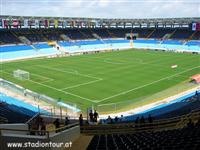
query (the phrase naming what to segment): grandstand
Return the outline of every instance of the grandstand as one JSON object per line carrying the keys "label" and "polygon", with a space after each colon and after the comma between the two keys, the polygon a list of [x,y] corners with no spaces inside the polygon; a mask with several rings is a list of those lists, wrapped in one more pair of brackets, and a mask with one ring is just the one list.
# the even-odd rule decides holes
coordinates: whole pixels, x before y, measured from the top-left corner
{"label": "grandstand", "polygon": [[[198,149],[200,140],[199,136],[200,126],[200,88],[199,84],[200,64],[200,30],[198,26],[200,18],[172,18],[130,19],[85,18],[12,16],[0,15],[0,54],[1,58],[0,79],[0,143],[3,149],[8,149],[7,142],[20,142],[25,143],[30,142],[63,142],[69,145],[59,149],[66,149],[70,145],[69,140],[74,143],[72,149],[105,150],[116,149],[120,150],[145,149]],[[95,109],[99,114],[98,122],[90,115]],[[23,74],[27,74],[26,78],[22,78]]]}

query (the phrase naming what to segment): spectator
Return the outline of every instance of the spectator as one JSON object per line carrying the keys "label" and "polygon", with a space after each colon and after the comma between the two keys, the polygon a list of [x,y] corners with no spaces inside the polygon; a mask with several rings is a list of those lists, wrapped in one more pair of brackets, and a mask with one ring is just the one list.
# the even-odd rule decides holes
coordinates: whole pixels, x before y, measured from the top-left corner
{"label": "spectator", "polygon": [[43,118],[39,116],[40,117],[37,117],[35,124],[35,126],[33,128],[37,130],[38,130],[38,135],[45,135],[45,132],[43,131],[46,131],[46,128]]}
{"label": "spectator", "polygon": [[196,89],[195,96],[198,96],[198,91]]}
{"label": "spectator", "polygon": [[115,123],[117,123],[119,119],[118,119],[117,115],[114,120],[115,120]]}
{"label": "spectator", "polygon": [[90,122],[93,122],[94,120],[93,116],[94,117],[93,111],[92,113],[92,109],[89,114],[90,120]]}
{"label": "spectator", "polygon": [[36,123],[36,129],[39,130],[40,129],[39,126],[40,128],[40,123],[41,117],[39,115],[36,119],[35,125]]}
{"label": "spectator", "polygon": [[83,117],[81,113],[79,117],[79,122],[80,126],[83,126]]}
{"label": "spectator", "polygon": [[112,122],[112,118],[109,116],[108,115],[107,122],[109,124],[113,123]]}
{"label": "spectator", "polygon": [[120,120],[120,122],[123,122],[124,120],[123,115],[121,115]]}
{"label": "spectator", "polygon": [[198,89],[195,94],[195,95],[197,98],[197,100],[200,100],[200,96],[198,92]]}
{"label": "spectator", "polygon": [[96,111],[95,109],[94,116],[94,122],[97,122],[97,118],[99,117],[97,112]]}
{"label": "spectator", "polygon": [[65,118],[65,126],[69,124],[69,119],[67,115]]}
{"label": "spectator", "polygon": [[[57,129],[60,128],[60,122],[58,118],[52,123],[54,124],[56,129]],[[56,134],[58,131],[56,130]]]}
{"label": "spectator", "polygon": [[46,132],[46,126],[44,121],[43,120],[42,118],[41,127],[41,134],[39,135],[45,135],[46,134],[45,130]]}

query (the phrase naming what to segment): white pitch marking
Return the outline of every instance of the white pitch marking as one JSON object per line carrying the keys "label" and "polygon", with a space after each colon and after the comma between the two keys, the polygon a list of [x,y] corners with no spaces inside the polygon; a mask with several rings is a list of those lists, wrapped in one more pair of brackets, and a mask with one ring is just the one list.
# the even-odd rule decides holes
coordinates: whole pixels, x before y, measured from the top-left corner
{"label": "white pitch marking", "polygon": [[198,67],[194,67],[186,70],[173,75],[166,77],[160,79],[152,82],[138,87],[125,91],[112,96],[110,96],[101,100],[100,100],[96,102],[101,102],[111,98],[116,97],[120,95],[126,94],[132,91],[143,88],[144,87],[151,85],[158,82],[162,81],[166,79],[168,79],[177,75],[187,72],[200,67],[200,66],[196,66]]}
{"label": "white pitch marking", "polygon": [[41,75],[33,73],[29,73],[31,74],[29,75],[33,74],[32,75],[40,77],[45,78],[48,80],[54,80],[54,79]]}
{"label": "white pitch marking", "polygon": [[113,62],[112,59],[104,59],[103,62],[111,64],[118,64],[116,65],[123,64],[127,64],[123,62]]}
{"label": "white pitch marking", "polygon": [[45,83],[50,82],[55,80],[53,79],[49,79],[45,81],[40,82],[42,83]]}
{"label": "white pitch marking", "polygon": [[77,71],[76,73],[63,70],[59,69],[49,68],[51,67],[47,67],[40,65],[36,65],[42,68],[44,68],[52,70],[61,72],[68,73],[81,76],[95,79],[100,80],[104,80],[101,78],[95,77],[88,75],[82,74]]}
{"label": "white pitch marking", "polygon": [[[153,82],[137,87],[123,92],[119,93],[115,95],[111,96],[108,97],[98,101],[94,101],[80,96],[75,94],[70,93],[56,88],[43,84],[32,80],[28,80],[38,84],[51,88],[57,91],[64,92],[62,93],[68,94],[73,96],[78,97],[82,99],[96,103],[98,103],[114,97],[116,97],[123,94],[126,94],[132,91],[145,87],[150,85],[161,81],[175,76],[181,74],[192,70],[200,67],[200,66],[196,66],[196,67],[191,68],[178,73],[164,78],[162,78]],[[8,74],[12,74],[7,72],[6,72],[2,70],[0,70]]]}
{"label": "white pitch marking", "polygon": [[[97,103],[98,102],[85,98],[80,96],[72,93],[61,90],[51,86],[49,86],[45,84],[34,81],[29,79],[28,81],[30,81],[37,84],[50,88],[60,92],[74,96],[91,102]],[[1,71],[6,73],[12,75],[11,73],[1,70]]]}
{"label": "white pitch marking", "polygon": [[85,83],[79,84],[72,86],[61,89],[61,90],[72,89],[70,88],[80,87],[81,86],[90,84],[95,83],[99,81],[102,81],[102,79],[97,80],[91,81]]}
{"label": "white pitch marking", "polygon": [[96,101],[91,100],[80,96],[72,93],[61,90],[51,86],[49,86],[45,84],[41,83],[31,80],[29,81],[42,85],[55,90],[60,92],[74,96],[88,101],[96,103]]}

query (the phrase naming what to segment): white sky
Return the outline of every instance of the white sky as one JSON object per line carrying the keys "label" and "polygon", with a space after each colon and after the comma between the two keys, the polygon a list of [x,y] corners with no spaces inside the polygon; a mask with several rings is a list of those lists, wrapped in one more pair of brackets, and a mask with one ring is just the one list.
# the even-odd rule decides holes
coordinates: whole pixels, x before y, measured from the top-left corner
{"label": "white sky", "polygon": [[200,17],[200,0],[0,0],[1,5],[0,10],[1,15],[8,15],[31,16],[43,16],[72,17],[87,17],[110,18],[156,18],[179,17]]}

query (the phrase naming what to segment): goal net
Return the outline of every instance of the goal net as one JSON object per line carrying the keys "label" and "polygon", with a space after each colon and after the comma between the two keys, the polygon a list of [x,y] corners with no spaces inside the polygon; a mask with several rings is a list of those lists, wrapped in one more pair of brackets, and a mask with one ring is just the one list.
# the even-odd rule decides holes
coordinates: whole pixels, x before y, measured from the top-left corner
{"label": "goal net", "polygon": [[13,76],[18,79],[23,80],[29,80],[29,72],[22,70],[18,69],[18,70],[13,71]]}

